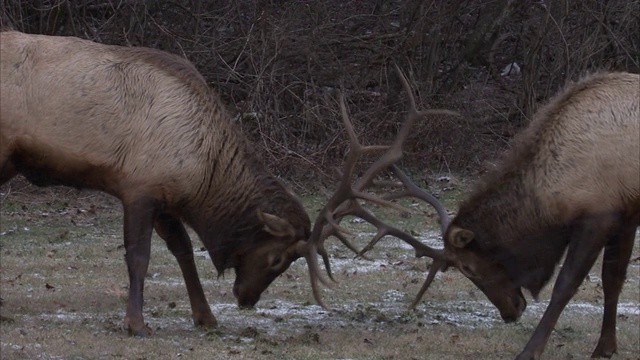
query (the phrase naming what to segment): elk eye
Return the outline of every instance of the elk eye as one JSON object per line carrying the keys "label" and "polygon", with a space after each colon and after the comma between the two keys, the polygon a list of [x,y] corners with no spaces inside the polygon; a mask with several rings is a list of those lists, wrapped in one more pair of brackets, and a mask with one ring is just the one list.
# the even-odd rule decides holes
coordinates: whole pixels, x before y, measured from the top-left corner
{"label": "elk eye", "polygon": [[283,264],[284,263],[284,259],[282,255],[278,254],[271,257],[271,260],[269,264],[271,270],[277,271]]}
{"label": "elk eye", "polygon": [[471,267],[465,264],[464,264],[462,265],[461,265],[460,269],[463,274],[469,278],[478,278],[478,277]]}

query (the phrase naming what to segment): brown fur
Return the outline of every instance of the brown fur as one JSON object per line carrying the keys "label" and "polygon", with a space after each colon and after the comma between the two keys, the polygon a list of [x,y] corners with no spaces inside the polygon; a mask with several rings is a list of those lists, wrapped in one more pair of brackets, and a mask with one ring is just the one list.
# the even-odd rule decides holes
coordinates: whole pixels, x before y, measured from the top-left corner
{"label": "brown fur", "polygon": [[[242,306],[252,306],[270,282],[298,257],[293,251],[295,243],[308,237],[310,225],[309,218],[297,198],[267,171],[236,126],[220,101],[191,63],[177,56],[153,49],[110,46],[70,37],[28,35],[16,32],[2,32],[0,36],[1,55],[0,150],[0,181],[4,182],[20,172],[37,185],[60,184],[106,191],[122,200],[125,212],[125,243],[127,247],[127,263],[132,277],[142,276],[148,263],[147,245],[153,225],[179,259],[188,287],[191,281],[196,290],[188,289],[196,323],[215,323],[201,291],[193,263],[191,246],[181,221],[193,227],[207,248],[218,271],[233,267],[237,274],[234,292]],[[142,280],[131,280],[140,282],[140,290],[131,290],[126,321],[133,332],[142,335],[147,331],[141,316]],[[287,260],[275,271],[270,271],[270,260],[280,255]],[[280,232],[274,229],[282,223],[292,229]],[[260,213],[270,214],[276,217],[263,217]]]}
{"label": "brown fur", "polygon": [[[569,86],[539,111],[528,128],[519,135],[498,170],[487,177],[461,206],[445,237],[445,250],[452,264],[459,268],[479,286],[509,320],[519,317],[526,303],[518,292],[520,287],[528,288],[535,297],[552,275],[565,250],[569,248],[564,270],[567,280],[558,280],[554,289],[557,299],[571,294],[573,283],[582,281],[600,249],[628,239],[619,239],[617,234],[624,228],[640,226],[640,76],[626,73],[601,73],[589,76]],[[520,358],[536,357],[541,353],[546,339],[545,329],[536,332]],[[463,234],[463,246],[454,246],[455,233]],[[614,350],[607,349],[594,352],[597,357]],[[630,254],[620,254],[620,262],[628,261]],[[549,317],[542,328],[556,322]],[[576,263],[572,269],[565,270],[567,263]],[[457,229],[471,230],[469,235]],[[617,269],[617,273],[624,275],[624,271]],[[558,300],[559,312],[563,308]]]}

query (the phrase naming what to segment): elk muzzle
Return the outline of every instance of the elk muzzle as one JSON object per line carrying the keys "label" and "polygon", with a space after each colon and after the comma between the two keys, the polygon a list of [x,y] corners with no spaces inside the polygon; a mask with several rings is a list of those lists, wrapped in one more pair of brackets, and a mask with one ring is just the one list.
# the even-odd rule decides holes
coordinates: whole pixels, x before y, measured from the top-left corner
{"label": "elk muzzle", "polygon": [[471,279],[475,284],[487,297],[498,310],[499,310],[501,318],[507,323],[514,322],[518,320],[526,309],[527,303],[520,288],[493,287],[489,287],[476,281]]}
{"label": "elk muzzle", "polygon": [[509,296],[507,300],[510,304],[503,309],[499,308],[502,319],[507,323],[515,322],[520,318],[526,308],[527,304],[526,300],[519,289],[517,294]]}
{"label": "elk muzzle", "polygon": [[241,256],[240,260],[234,268],[235,269],[236,277],[233,288],[233,293],[237,300],[240,308],[252,308],[260,299],[261,295],[277,277],[283,273],[294,261],[300,257],[298,253],[299,243],[304,241],[296,241],[287,245],[282,239],[275,238],[271,241],[267,241],[261,246],[252,249]]}
{"label": "elk muzzle", "polygon": [[237,277],[233,287],[233,295],[237,300],[239,308],[246,309],[252,309],[259,300],[262,292],[251,291],[240,283]]}

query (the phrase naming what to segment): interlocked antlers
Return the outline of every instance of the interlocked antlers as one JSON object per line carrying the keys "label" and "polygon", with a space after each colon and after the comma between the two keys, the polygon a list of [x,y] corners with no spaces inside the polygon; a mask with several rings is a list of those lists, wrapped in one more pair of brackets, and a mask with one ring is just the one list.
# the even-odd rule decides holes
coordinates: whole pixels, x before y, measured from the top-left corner
{"label": "interlocked antlers", "polygon": [[[372,213],[363,207],[358,200],[362,200],[404,211],[405,209],[390,201],[404,197],[415,197],[428,203],[435,208],[440,218],[441,229],[444,234],[449,221],[447,213],[437,199],[414,184],[395,164],[402,156],[402,146],[416,120],[426,115],[440,114],[460,116],[457,112],[446,110],[430,110],[420,111],[416,109],[415,99],[408,82],[398,67],[395,68],[408,94],[410,106],[407,118],[402,125],[392,145],[388,146],[363,146],[359,142],[347,113],[343,95],[339,96],[342,119],[350,140],[350,151],[344,163],[340,181],[337,189],[320,212],[314,224],[311,236],[302,252],[307,260],[313,294],[319,305],[328,308],[321,299],[318,287],[318,280],[329,287],[327,280],[321,276],[316,254],[321,254],[328,277],[333,280],[328,255],[323,242],[331,235],[336,237],[351,250],[361,256],[369,250],[384,236],[391,235],[403,240],[415,249],[416,257],[426,256],[434,259],[429,274],[418,295],[410,307],[415,307],[439,270],[446,265],[443,250],[432,248],[422,243],[407,233],[381,221]],[[344,236],[348,231],[340,226],[339,222],[346,215],[356,216],[368,222],[377,228],[377,234],[362,251],[358,251]],[[398,193],[380,197],[365,192],[379,173],[387,169],[391,170],[404,186],[404,190]],[[351,183],[356,163],[367,152],[386,150],[365,172],[355,184]]]}

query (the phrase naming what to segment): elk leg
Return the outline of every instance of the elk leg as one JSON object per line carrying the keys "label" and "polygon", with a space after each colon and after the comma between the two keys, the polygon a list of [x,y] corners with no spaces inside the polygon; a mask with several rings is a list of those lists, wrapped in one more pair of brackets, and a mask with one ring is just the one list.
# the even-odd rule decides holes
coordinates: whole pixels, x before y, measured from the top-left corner
{"label": "elk leg", "polygon": [[623,286],[634,243],[637,224],[632,224],[623,227],[606,245],[603,258],[602,277],[604,296],[605,300],[604,307],[604,313],[600,337],[597,345],[591,357],[603,357],[610,358],[617,350],[616,327],[617,308],[619,296]]}
{"label": "elk leg", "polygon": [[192,310],[192,317],[196,326],[213,327],[217,326],[217,321],[213,314],[207,301],[201,284],[195,263],[191,241],[182,223],[176,218],[168,214],[164,213],[158,216],[155,223],[155,229],[159,236],[164,239],[169,249],[176,258],[182,272],[185,281]]}
{"label": "elk leg", "polygon": [[139,198],[129,201],[123,201],[124,213],[124,242],[126,252],[125,256],[129,277],[129,295],[124,325],[131,335],[144,337],[152,334],[152,330],[144,323],[142,311],[143,305],[143,299],[144,279],[148,269],[150,254],[150,247],[153,225],[157,212],[157,207],[154,200],[147,198]]}
{"label": "elk leg", "polygon": [[8,165],[0,167],[0,185],[1,185],[7,182],[12,179],[16,174],[17,176],[17,172],[11,163],[5,165]]}
{"label": "elk leg", "polygon": [[542,318],[524,349],[515,360],[523,360],[538,359],[543,352],[550,335],[562,311],[577,291],[580,285],[594,264],[612,229],[617,224],[617,217],[613,215],[598,216],[583,218],[575,225],[569,245],[565,261],[554,285],[550,302]]}
{"label": "elk leg", "polygon": [[13,163],[8,157],[5,152],[0,150],[0,185],[1,185],[7,182],[15,176],[16,176],[18,172]]}

